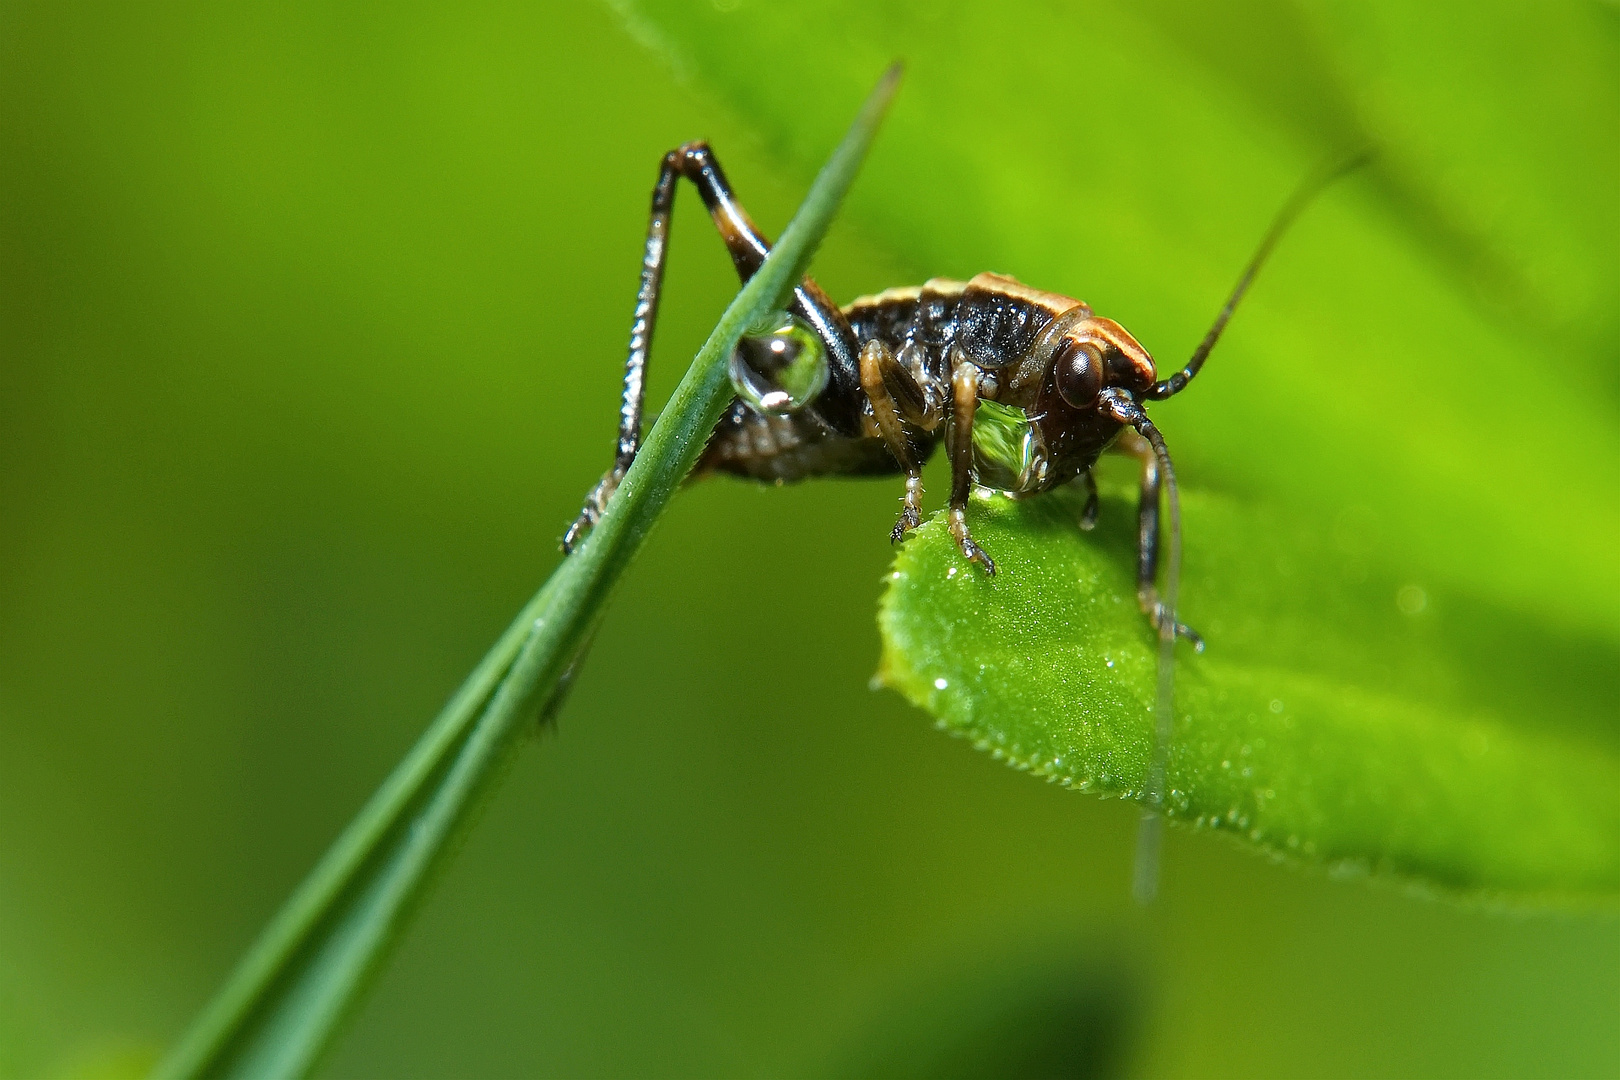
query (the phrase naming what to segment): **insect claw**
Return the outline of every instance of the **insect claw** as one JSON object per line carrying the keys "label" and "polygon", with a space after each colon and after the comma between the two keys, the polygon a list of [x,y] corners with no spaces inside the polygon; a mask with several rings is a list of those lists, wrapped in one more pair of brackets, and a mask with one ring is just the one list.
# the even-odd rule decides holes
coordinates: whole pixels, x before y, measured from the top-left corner
{"label": "insect claw", "polygon": [[949,512],[949,529],[964,556],[970,561],[980,563],[987,575],[993,577],[996,573],[995,563],[985,551],[973,540],[966,524],[965,510],[954,507]]}
{"label": "insect claw", "polygon": [[987,575],[993,578],[996,574],[996,566],[994,560],[970,537],[964,536],[959,538],[959,546],[963,554],[969,561],[979,563]]}
{"label": "insect claw", "polygon": [[1092,531],[1098,518],[1099,504],[1098,493],[1094,476],[1088,468],[1078,476],[1073,482],[1086,492],[1086,500],[1077,526],[1083,531]]}
{"label": "insect claw", "polygon": [[587,506],[567,529],[559,544],[564,556],[571,555],[583,537],[596,522],[596,515],[592,512],[595,508]]}
{"label": "insect claw", "polygon": [[605,509],[607,503],[616,490],[624,474],[618,469],[608,471],[588,494],[581,512],[565,533],[560,542],[560,547],[565,556],[571,554],[588,531],[596,525]]}
{"label": "insect claw", "polygon": [[1079,522],[1079,528],[1084,531],[1090,531],[1094,529],[1098,516],[1099,508],[1098,495],[1093,491],[1088,497]]}
{"label": "insect claw", "polygon": [[921,506],[923,495],[922,479],[920,474],[912,474],[907,478],[902,512],[891,535],[891,543],[899,543],[908,532],[918,527],[921,520]]}
{"label": "insect claw", "polygon": [[[1184,623],[1177,620],[1174,624],[1174,636],[1188,642],[1195,652],[1202,653],[1205,649],[1205,643],[1201,635]],[[1161,629],[1168,614],[1163,603],[1153,602],[1150,611],[1150,621],[1155,630]]]}

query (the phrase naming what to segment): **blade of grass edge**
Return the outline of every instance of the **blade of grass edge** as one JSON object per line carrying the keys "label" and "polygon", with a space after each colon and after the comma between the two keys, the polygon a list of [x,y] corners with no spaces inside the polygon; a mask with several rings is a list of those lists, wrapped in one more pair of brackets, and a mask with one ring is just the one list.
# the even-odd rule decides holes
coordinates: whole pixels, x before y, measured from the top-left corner
{"label": "blade of grass edge", "polygon": [[401,930],[409,911],[516,742],[514,737],[539,704],[556,708],[613,587],[697,458],[732,394],[725,363],[746,329],[786,303],[859,169],[899,81],[898,64],[880,80],[761,268],[729,305],[676,390],[597,526],[576,554],[564,560],[266,928],[221,989],[153,1074],[159,1077],[305,1075]]}

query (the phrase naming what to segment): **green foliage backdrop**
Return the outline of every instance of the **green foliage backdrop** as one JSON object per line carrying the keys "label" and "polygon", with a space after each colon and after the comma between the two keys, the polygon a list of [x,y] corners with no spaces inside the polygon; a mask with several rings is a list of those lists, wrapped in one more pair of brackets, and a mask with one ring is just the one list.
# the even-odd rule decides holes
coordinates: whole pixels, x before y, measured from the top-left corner
{"label": "green foliage backdrop", "polygon": [[[640,5],[628,13],[494,4],[433,8],[0,7],[0,1074],[136,1072],[170,1040],[556,559],[553,542],[605,460],[646,199],[659,153],[692,136],[712,138],[751,211],[774,233],[876,73],[896,54],[912,62],[895,114],[815,268],[835,297],[992,267],[1083,296],[1170,359],[1191,346],[1278,199],[1323,155],[1370,135],[1385,148],[1379,169],[1329,196],[1294,233],[1198,387],[1158,412],[1188,481],[1231,523],[1309,520],[1334,570],[1320,597],[1455,649],[1456,663],[1401,669],[1398,636],[1349,658],[1397,691],[1537,718],[1531,735],[1613,754],[1618,565],[1613,560],[1620,377],[1616,295],[1620,18],[1604,3],[1488,8],[1249,5],[1240,17],[1169,2],[1055,9]],[[1127,899],[1135,808],[1036,783],[939,734],[896,694],[870,692],[894,496],[889,484],[830,483],[776,491],[715,482],[685,492],[628,578],[556,732],[525,752],[327,1066],[332,1075],[856,1074],[908,1047],[939,1047],[1060,975],[1064,1019],[1104,1067],[1156,1074],[1610,1074],[1620,1071],[1620,928],[1602,911],[1510,917],[1275,865],[1203,834],[1171,833],[1161,903],[1142,914]],[[734,289],[727,262],[689,196],[680,209],[653,394],[665,394]],[[1226,527],[1208,516],[1189,546],[1188,613],[1217,644],[1261,640],[1245,581],[1195,562]],[[1405,584],[1429,598],[1419,619],[1395,606]],[[1105,531],[1094,550],[1113,567],[1122,547]]]}

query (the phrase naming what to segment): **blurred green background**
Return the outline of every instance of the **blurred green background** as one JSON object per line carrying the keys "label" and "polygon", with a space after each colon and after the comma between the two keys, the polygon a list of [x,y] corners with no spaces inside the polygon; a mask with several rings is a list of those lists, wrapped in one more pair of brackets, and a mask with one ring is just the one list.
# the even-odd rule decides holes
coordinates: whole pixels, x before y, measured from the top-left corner
{"label": "blurred green background", "polygon": [[[261,926],[558,558],[554,541],[606,461],[648,191],[661,152],[694,136],[713,139],[749,210],[775,233],[804,185],[700,80],[680,82],[602,7],[0,5],[0,1074],[22,1076],[139,1072],[179,1032]],[[1429,902],[1263,862],[1206,835],[1170,834],[1162,901],[1144,914],[1127,897],[1137,810],[1036,783],[943,736],[895,695],[868,690],[879,647],[873,617],[897,492],[890,483],[832,482],[775,490],[714,481],[683,494],[625,583],[557,730],[527,748],[324,1068],[331,1075],[807,1075],[1020,1062],[1039,1070],[1054,1045],[1076,1069],[1146,1075],[1595,1075],[1620,1073],[1620,927],[1611,914],[1506,915]],[[695,199],[680,205],[652,390],[662,399],[736,285]],[[825,243],[816,274],[841,299],[941,272],[889,253],[855,216]]]}

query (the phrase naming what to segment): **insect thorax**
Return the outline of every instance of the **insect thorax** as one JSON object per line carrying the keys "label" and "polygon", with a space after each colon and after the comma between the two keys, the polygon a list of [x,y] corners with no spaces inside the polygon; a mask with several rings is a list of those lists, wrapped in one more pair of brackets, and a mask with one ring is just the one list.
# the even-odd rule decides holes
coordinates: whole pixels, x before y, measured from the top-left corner
{"label": "insect thorax", "polygon": [[1028,287],[1006,275],[982,272],[967,283],[937,278],[917,287],[893,289],[854,301],[843,310],[861,343],[877,337],[890,346],[899,361],[928,393],[943,400],[949,398],[953,350],[978,368],[979,403],[973,424],[974,480],[980,486],[1019,495],[1035,493],[1064,483],[1089,467],[1118,433],[1118,425],[1101,417],[1071,411],[1051,390],[1047,360],[1035,348],[1043,330],[1062,315],[1091,314],[1088,306],[1073,297]]}

